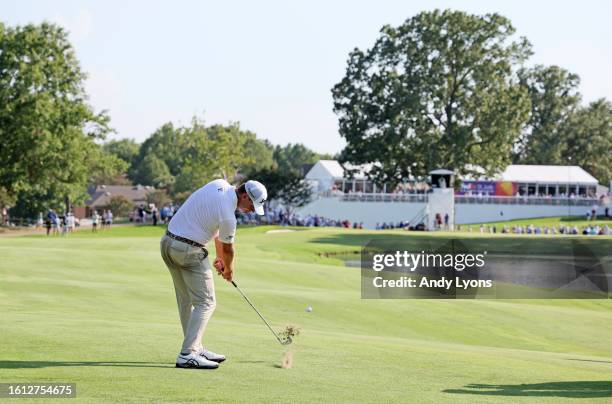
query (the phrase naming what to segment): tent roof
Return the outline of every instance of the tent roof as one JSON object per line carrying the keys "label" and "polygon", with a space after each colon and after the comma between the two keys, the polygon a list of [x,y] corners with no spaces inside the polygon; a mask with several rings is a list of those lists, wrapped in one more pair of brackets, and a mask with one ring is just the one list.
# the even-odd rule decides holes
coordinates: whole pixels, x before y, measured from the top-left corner
{"label": "tent roof", "polygon": [[563,166],[541,165],[509,165],[504,172],[499,175],[500,180],[505,181],[527,183],[558,183],[562,184],[569,183],[578,183],[590,185],[598,185],[598,180],[579,166]]}
{"label": "tent roof", "polygon": [[429,172],[430,175],[450,175],[454,174],[454,172],[450,170],[444,169],[436,169]]}
{"label": "tent roof", "polygon": [[[565,184],[571,183],[574,184],[597,185],[599,181],[579,166],[528,165],[509,165],[504,171],[489,180],[516,182],[524,183]],[[328,179],[340,179],[344,178],[345,172],[344,168],[335,160],[320,160],[310,169],[306,175],[307,179],[315,180]],[[359,179],[364,178],[366,173],[372,169],[372,164],[357,166],[346,164],[347,170],[356,170],[355,178]],[[430,174],[452,174],[453,171],[442,169],[431,171]],[[481,179],[485,180],[484,171],[476,166],[470,166],[474,170],[483,172]],[[467,176],[463,179],[476,179],[472,176]]]}
{"label": "tent roof", "polygon": [[308,172],[306,175],[307,179],[317,180],[322,179],[343,178],[344,174],[344,170],[342,166],[335,160],[319,160]]}

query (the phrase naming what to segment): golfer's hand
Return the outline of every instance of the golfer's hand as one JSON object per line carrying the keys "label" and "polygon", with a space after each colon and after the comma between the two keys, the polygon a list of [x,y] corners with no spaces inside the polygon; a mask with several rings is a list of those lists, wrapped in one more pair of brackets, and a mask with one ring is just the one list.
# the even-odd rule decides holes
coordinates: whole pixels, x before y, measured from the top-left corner
{"label": "golfer's hand", "polygon": [[233,277],[233,272],[228,268],[224,268],[221,274],[221,275],[226,281],[231,282]]}
{"label": "golfer's hand", "polygon": [[221,258],[217,257],[214,262],[213,265],[217,271],[219,275],[229,282],[232,282],[233,272],[225,267]]}
{"label": "golfer's hand", "polygon": [[217,271],[219,275],[222,275],[224,269],[224,265],[222,260],[220,257],[216,257],[218,258],[215,258],[213,265]]}

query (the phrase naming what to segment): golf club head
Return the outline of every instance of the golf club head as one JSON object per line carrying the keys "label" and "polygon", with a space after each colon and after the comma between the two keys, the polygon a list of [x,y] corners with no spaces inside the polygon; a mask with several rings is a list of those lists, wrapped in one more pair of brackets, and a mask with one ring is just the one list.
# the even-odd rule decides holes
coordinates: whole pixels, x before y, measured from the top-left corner
{"label": "golf club head", "polygon": [[292,341],[291,337],[287,336],[282,339],[279,339],[279,342],[283,345],[288,345],[292,343]]}

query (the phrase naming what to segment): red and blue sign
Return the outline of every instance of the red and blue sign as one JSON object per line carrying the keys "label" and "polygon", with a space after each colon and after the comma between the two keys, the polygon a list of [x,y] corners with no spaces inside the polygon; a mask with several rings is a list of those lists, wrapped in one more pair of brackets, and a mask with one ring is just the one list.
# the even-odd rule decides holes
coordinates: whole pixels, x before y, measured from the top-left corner
{"label": "red and blue sign", "polygon": [[518,188],[517,184],[513,182],[497,181],[463,181],[460,188],[456,193],[459,195],[479,195],[502,196],[514,196],[516,193]]}

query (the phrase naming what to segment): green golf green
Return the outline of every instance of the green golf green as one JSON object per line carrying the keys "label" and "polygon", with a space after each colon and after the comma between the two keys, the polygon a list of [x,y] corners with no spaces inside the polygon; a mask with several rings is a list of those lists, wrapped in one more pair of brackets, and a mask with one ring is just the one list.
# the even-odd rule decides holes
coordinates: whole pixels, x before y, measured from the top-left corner
{"label": "green golf green", "polygon": [[598,226],[602,227],[606,225],[612,228],[612,220],[601,217],[595,220],[587,220],[582,216],[565,216],[563,217],[548,217],[534,218],[511,220],[505,221],[489,222],[461,225],[462,231],[467,231],[470,227],[474,230],[477,230],[481,224],[491,227],[497,227],[499,231],[504,226],[512,227],[513,226],[527,226],[531,225],[543,227],[554,227],[558,228],[563,226],[567,226],[571,227],[575,226],[581,229],[588,226]]}
{"label": "green golf green", "polygon": [[[0,237],[0,382],[76,382],[78,401],[201,402],[217,401],[236,402],[515,402],[544,401],[553,403],[584,397],[590,402],[609,402],[612,398],[612,306],[611,300],[360,300],[360,270],[344,266],[334,253],[350,255],[372,237],[411,237],[407,232],[348,230],[330,228],[302,229],[292,232],[268,232],[272,227],[240,228],[237,235],[237,259],[235,280],[275,329],[280,331],[287,325],[297,325],[302,330],[292,345],[283,348],[232,286],[216,275],[217,309],[207,329],[204,345],[228,356],[218,370],[176,370],[174,363],[182,338],[171,278],[159,255],[159,241],[163,228],[129,226],[93,234],[83,231],[64,237]],[[281,357],[289,350],[294,355],[293,369],[280,369]]]}

